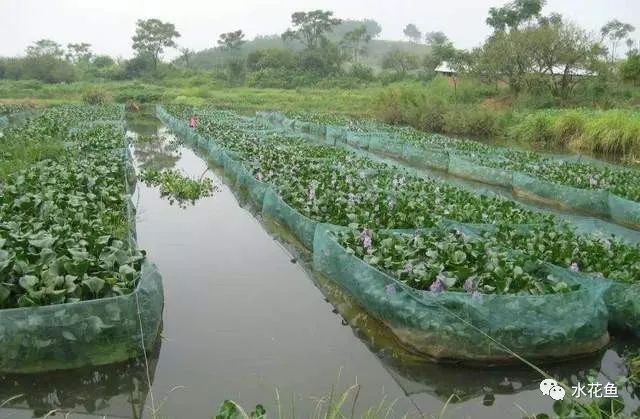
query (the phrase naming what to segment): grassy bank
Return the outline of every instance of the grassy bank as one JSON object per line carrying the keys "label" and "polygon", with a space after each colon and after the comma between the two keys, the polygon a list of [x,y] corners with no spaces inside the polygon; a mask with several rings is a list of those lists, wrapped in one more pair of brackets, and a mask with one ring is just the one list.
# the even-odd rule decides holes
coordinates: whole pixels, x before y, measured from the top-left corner
{"label": "grassy bank", "polygon": [[[221,86],[217,80],[200,76],[140,81],[79,82],[66,84],[46,84],[35,81],[0,81],[0,102],[22,100],[43,104],[67,102],[80,102],[94,96],[107,101],[149,103],[159,102],[195,105],[214,104],[247,113],[259,110],[277,110],[285,112],[306,112],[338,114],[356,118],[373,118],[392,124],[410,125],[421,130],[458,136],[490,138],[531,148],[548,148],[632,157],[640,156],[640,104],[631,99],[622,108],[602,110],[591,107],[571,108],[540,108],[541,98],[513,98],[506,95],[504,89],[470,80],[461,80],[454,84],[450,78],[438,77],[429,82],[409,82],[356,89],[325,89],[309,88],[290,90],[281,89],[231,88]],[[633,99],[635,91],[629,93]]]}

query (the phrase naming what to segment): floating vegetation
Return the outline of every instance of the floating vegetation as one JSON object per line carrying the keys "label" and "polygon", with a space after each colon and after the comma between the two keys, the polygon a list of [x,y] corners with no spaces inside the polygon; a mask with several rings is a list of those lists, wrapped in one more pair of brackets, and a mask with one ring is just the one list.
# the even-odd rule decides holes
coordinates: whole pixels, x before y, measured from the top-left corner
{"label": "floating vegetation", "polygon": [[142,172],[140,178],[148,186],[160,187],[160,195],[169,199],[170,204],[178,203],[180,207],[185,208],[188,202],[194,205],[197,200],[205,197],[212,196],[218,189],[211,179],[204,177],[204,172],[200,179],[192,179],[173,169],[158,170],[154,169],[147,169]]}

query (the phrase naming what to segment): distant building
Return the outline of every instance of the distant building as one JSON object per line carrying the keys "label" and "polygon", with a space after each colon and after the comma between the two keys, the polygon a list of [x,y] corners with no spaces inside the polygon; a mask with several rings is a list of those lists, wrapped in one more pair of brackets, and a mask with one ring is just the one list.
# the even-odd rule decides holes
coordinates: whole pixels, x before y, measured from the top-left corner
{"label": "distant building", "polygon": [[457,71],[450,67],[450,64],[446,61],[444,61],[437,66],[434,70],[435,73],[444,75],[449,76],[453,76],[457,74]]}
{"label": "distant building", "polygon": [[[435,73],[447,76],[456,76],[459,72],[452,68],[449,62],[443,60],[434,70]],[[583,77],[594,76],[598,74],[582,68],[573,68],[569,70],[568,75],[578,77]],[[561,66],[554,66],[552,69],[551,75],[556,76],[560,76],[564,75],[565,67]],[[534,71],[529,72],[532,74],[538,73],[539,74],[549,74],[549,71]]]}

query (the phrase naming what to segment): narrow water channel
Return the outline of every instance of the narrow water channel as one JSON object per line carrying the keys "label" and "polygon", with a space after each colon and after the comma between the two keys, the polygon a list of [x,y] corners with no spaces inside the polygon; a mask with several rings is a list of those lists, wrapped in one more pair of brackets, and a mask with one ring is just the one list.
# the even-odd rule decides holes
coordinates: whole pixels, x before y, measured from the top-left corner
{"label": "narrow water channel", "polygon": [[[47,374],[0,377],[0,418],[39,418],[58,408],[57,417],[71,411],[70,418],[108,417],[123,418],[212,418],[223,399],[233,399],[248,408],[261,402],[276,419],[280,408],[284,417],[311,417],[320,399],[341,393],[354,384],[360,384],[355,411],[356,418],[382,401],[395,402],[392,417],[438,417],[445,408],[444,418],[508,418],[553,411],[552,401],[538,391],[539,375],[526,366],[484,370],[451,365],[438,365],[419,360],[396,345],[390,334],[328,279],[315,276],[299,255],[277,240],[239,200],[197,150],[181,144],[156,120],[139,118],[129,123],[129,136],[157,135],[163,140],[135,144],[131,150],[138,167],[174,168],[194,178],[207,176],[220,188],[214,195],[182,207],[161,197],[157,189],[139,183],[134,197],[139,245],[159,267],[166,291],[162,340],[147,358],[123,364]],[[544,367],[547,372],[561,379],[586,381],[586,375],[596,374],[601,382],[612,381],[625,372],[621,354],[626,342],[617,340],[609,350],[590,358]],[[621,388],[629,413],[639,407],[637,396]],[[3,405],[2,401],[18,395],[23,395]]]}

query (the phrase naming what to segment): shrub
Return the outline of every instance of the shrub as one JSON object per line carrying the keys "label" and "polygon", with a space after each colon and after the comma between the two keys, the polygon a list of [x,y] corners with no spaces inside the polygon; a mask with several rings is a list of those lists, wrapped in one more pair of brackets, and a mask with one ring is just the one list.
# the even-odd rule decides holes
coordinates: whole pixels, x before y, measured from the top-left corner
{"label": "shrub", "polygon": [[443,132],[452,134],[487,137],[496,135],[499,131],[498,118],[498,112],[475,105],[457,105],[449,108],[443,115]]}
{"label": "shrub", "polygon": [[584,131],[586,117],[584,112],[576,110],[562,113],[556,118],[552,128],[554,140],[559,145],[566,145],[579,139],[582,135]]}
{"label": "shrub", "polygon": [[87,104],[92,105],[102,105],[109,102],[113,100],[110,94],[106,91],[98,88],[94,88],[87,91],[82,95],[82,101]]}
{"label": "shrub", "polygon": [[552,144],[554,139],[553,126],[553,118],[549,112],[537,112],[528,115],[510,129],[508,134],[513,140],[525,143],[548,146]]}
{"label": "shrub", "polygon": [[579,147],[593,151],[614,154],[625,154],[640,151],[640,114],[633,112],[617,110],[602,112],[590,116],[586,122],[584,132],[579,142]]}
{"label": "shrub", "polygon": [[349,75],[354,78],[362,81],[369,82],[373,81],[375,78],[373,68],[363,64],[359,63],[355,63],[349,70]]}

